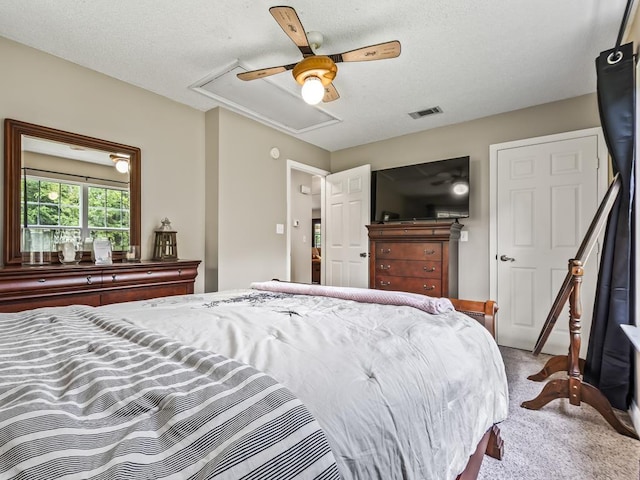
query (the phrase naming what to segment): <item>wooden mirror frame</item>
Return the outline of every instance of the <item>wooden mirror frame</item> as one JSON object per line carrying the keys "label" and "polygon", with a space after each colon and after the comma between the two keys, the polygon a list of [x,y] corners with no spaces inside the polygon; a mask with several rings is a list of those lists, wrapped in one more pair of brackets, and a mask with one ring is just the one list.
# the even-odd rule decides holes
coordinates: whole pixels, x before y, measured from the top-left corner
{"label": "wooden mirror frame", "polygon": [[[5,119],[4,126],[4,208],[3,231],[3,260],[5,265],[14,265],[22,263],[21,245],[21,186],[22,136],[25,135],[102,151],[123,153],[130,156],[129,188],[130,196],[130,245],[140,245],[141,239],[141,150],[138,148],[82,135],[10,119]],[[91,252],[84,250],[81,262],[91,261]],[[115,251],[113,255],[113,260],[121,260],[124,253]]]}

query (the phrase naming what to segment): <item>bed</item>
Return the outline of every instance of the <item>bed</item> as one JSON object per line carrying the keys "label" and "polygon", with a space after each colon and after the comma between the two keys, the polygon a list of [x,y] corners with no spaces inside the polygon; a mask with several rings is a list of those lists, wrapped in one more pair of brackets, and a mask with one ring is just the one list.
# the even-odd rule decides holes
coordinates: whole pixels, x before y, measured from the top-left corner
{"label": "bed", "polygon": [[98,307],[77,306],[41,309],[0,316],[0,371],[0,478],[190,478],[438,479],[475,478],[490,436],[496,449],[502,447],[494,426],[507,418],[508,394],[504,365],[489,329],[493,313],[488,305],[454,300],[455,307],[477,316],[477,320],[426,297],[397,293],[374,304],[370,290],[302,286],[264,281],[251,289],[170,297]]}

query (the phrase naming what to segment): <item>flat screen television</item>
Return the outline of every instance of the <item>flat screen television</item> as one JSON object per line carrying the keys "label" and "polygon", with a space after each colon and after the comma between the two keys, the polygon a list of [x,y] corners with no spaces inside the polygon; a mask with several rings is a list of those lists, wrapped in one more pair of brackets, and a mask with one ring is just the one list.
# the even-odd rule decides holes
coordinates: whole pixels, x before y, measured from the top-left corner
{"label": "flat screen television", "polygon": [[373,171],[371,189],[371,219],[373,223],[404,222],[426,220],[439,220],[465,218],[469,216],[469,156]]}

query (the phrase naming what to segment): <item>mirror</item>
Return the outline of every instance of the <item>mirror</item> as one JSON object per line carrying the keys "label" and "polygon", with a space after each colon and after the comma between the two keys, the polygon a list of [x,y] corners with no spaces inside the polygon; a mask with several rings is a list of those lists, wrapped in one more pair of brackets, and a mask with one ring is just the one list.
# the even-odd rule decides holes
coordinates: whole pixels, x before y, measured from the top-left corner
{"label": "mirror", "polygon": [[[46,228],[52,232],[54,243],[72,239],[81,245],[83,262],[91,262],[91,251],[83,248],[89,238],[106,237],[114,240],[113,261],[121,260],[129,245],[140,245],[140,206],[141,152],[139,148],[5,118],[4,141],[4,193],[3,256],[5,265],[21,265],[25,226],[29,230]],[[55,256],[51,263],[58,262]]]}

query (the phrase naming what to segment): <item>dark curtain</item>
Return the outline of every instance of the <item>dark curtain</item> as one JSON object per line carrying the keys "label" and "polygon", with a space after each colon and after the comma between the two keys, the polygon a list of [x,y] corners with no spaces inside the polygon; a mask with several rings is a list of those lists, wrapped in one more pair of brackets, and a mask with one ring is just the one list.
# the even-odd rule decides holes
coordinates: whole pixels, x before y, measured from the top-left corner
{"label": "dark curtain", "polygon": [[[583,380],[599,389],[607,398],[614,408],[626,410],[630,404],[633,394],[634,379],[633,358],[633,347],[620,326],[624,324],[633,324],[634,302],[634,226],[633,221],[635,108],[633,43],[602,52],[596,60],[597,80],[597,94],[601,123],[615,173],[620,172],[622,183],[621,191],[609,215],[602,254],[590,337]],[[620,60],[615,62],[620,54]]]}

